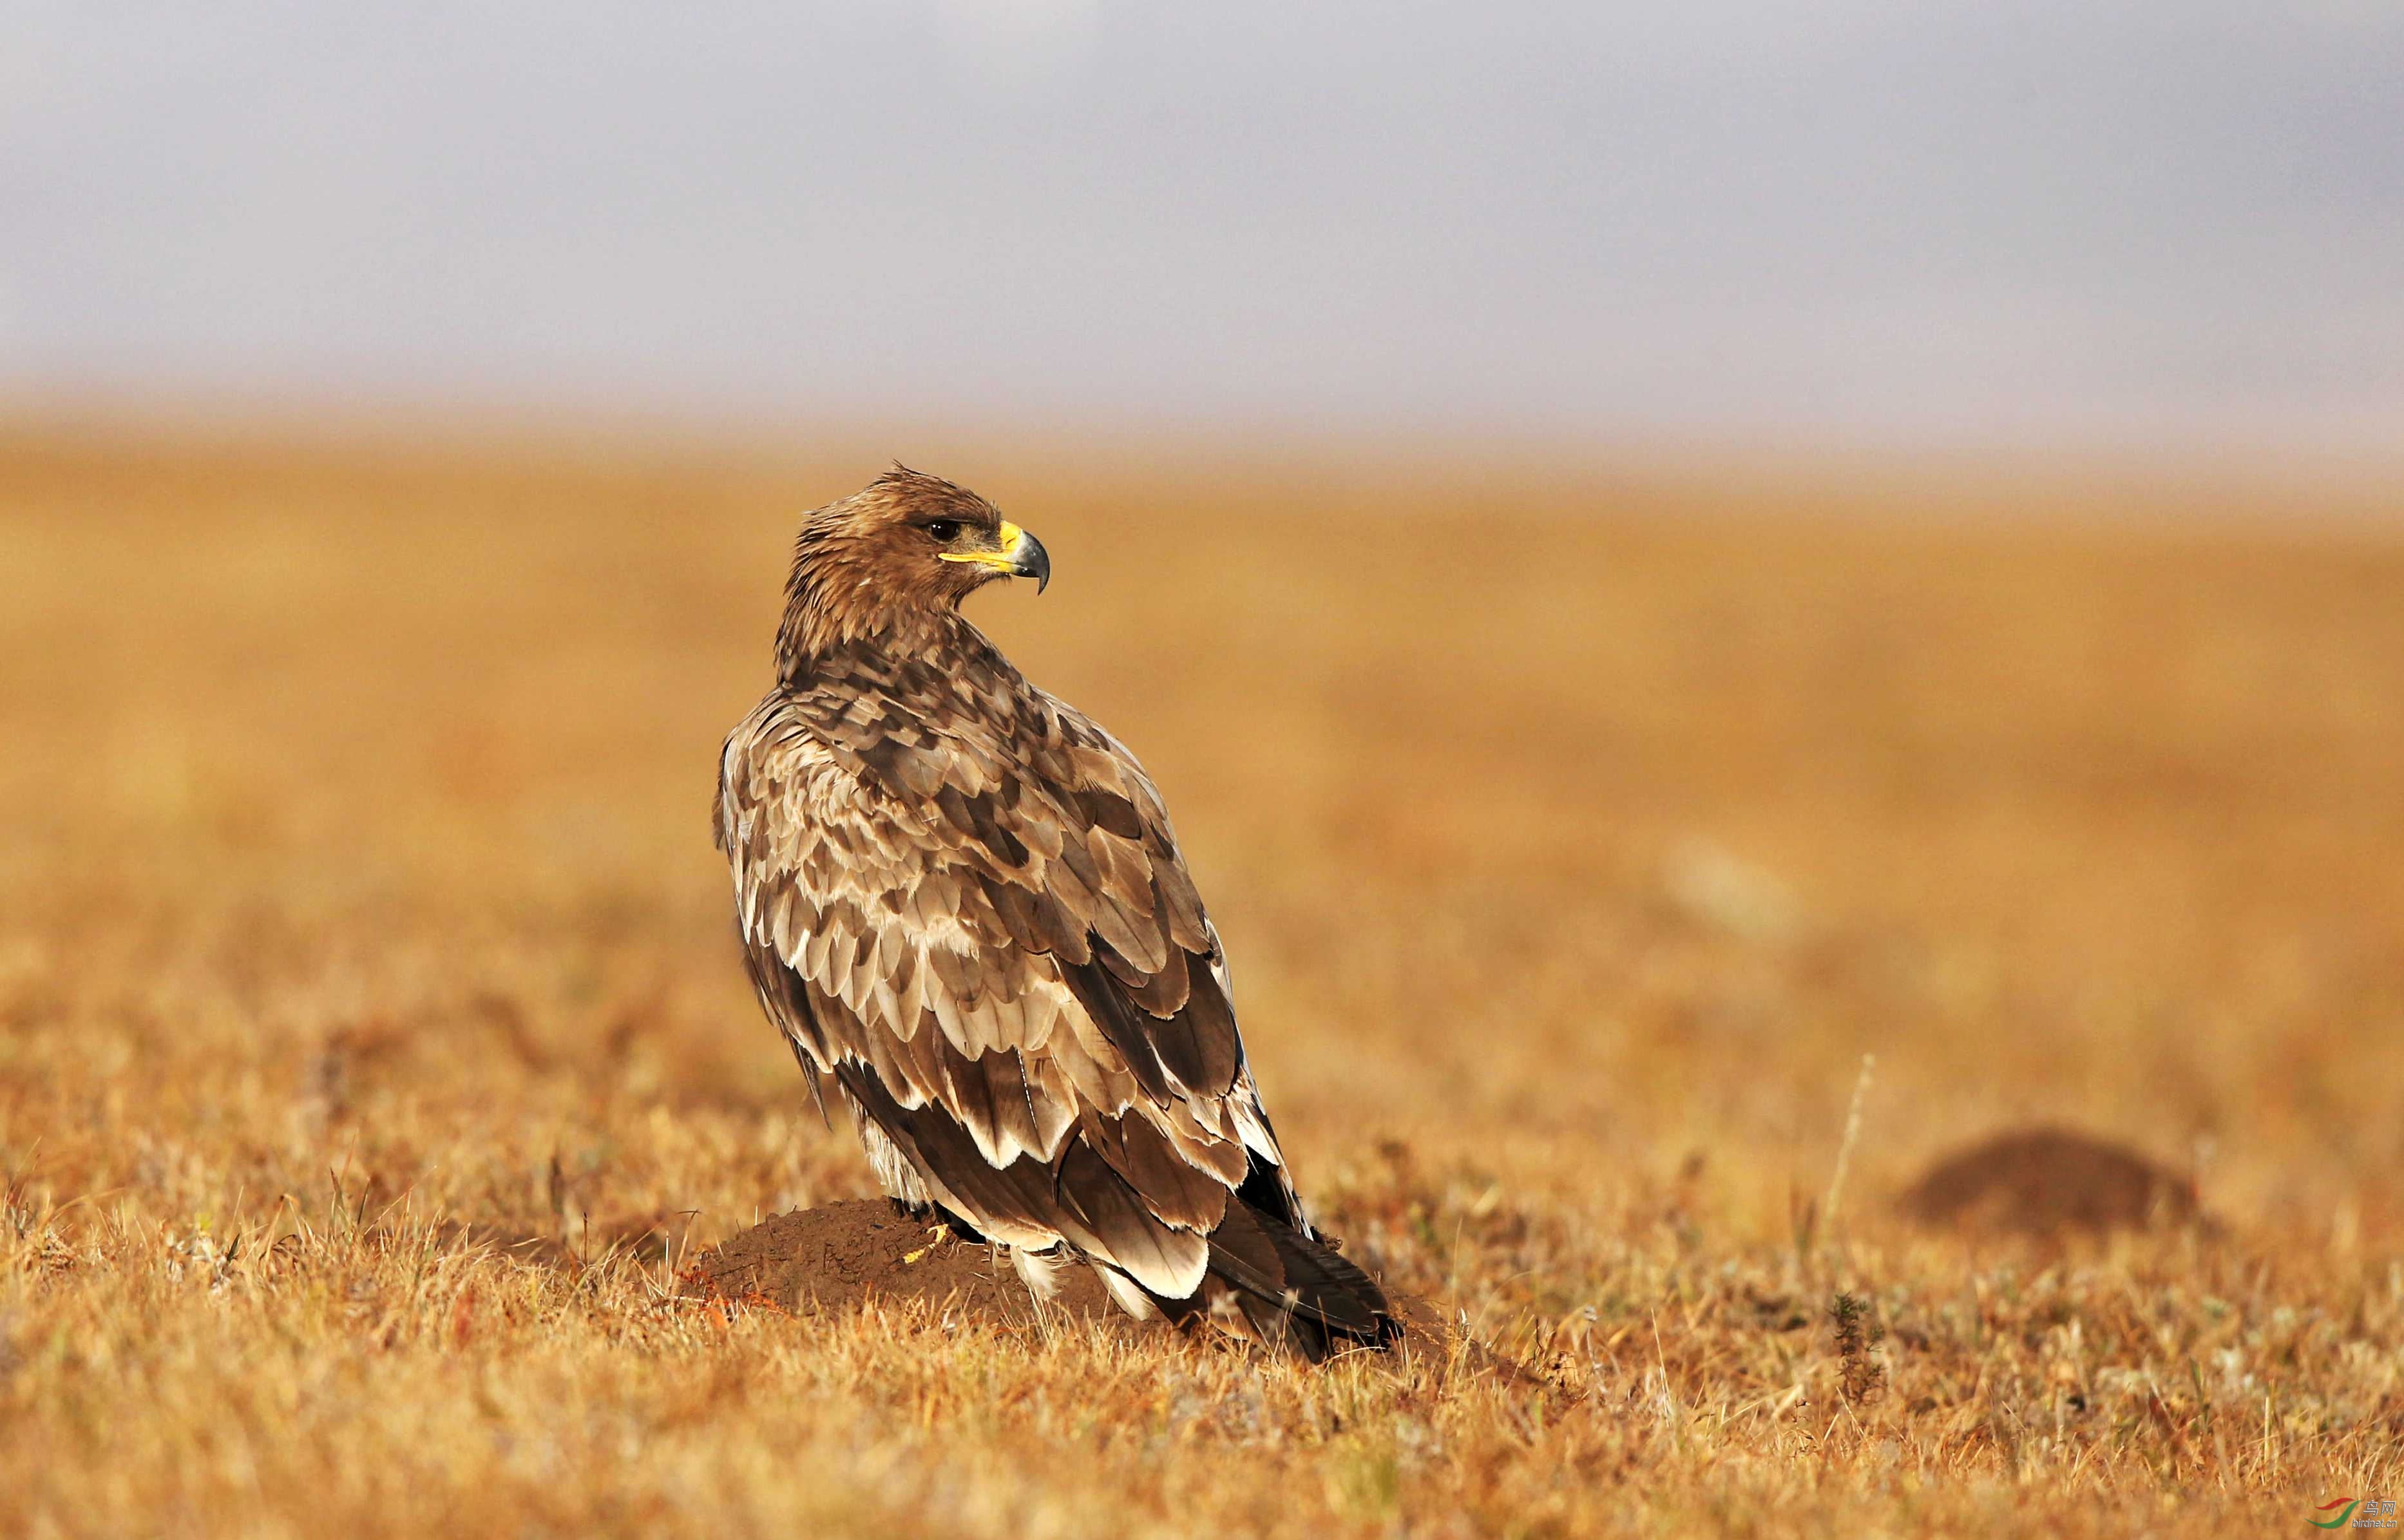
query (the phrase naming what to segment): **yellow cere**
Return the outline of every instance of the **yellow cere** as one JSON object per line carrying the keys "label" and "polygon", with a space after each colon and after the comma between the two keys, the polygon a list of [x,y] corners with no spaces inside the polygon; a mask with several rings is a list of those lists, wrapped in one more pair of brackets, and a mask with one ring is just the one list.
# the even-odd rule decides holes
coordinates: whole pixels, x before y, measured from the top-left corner
{"label": "yellow cere", "polygon": [[1025,532],[1010,521],[1002,521],[998,531],[998,541],[1000,549],[994,552],[964,553],[942,553],[940,558],[945,561],[984,565],[1006,569],[1014,567],[1015,559],[1011,553]]}

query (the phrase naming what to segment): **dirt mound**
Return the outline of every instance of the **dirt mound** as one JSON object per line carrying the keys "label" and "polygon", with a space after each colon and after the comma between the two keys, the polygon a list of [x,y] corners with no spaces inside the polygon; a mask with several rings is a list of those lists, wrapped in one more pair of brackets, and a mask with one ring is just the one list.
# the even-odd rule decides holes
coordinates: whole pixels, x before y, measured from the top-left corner
{"label": "dirt mound", "polygon": [[1998,1134],[1939,1160],[1898,1200],[1908,1216],[1931,1225],[2036,1235],[2145,1228],[2197,1222],[2199,1214],[2193,1183],[2126,1145],[2060,1128],[2034,1128]]}
{"label": "dirt mound", "polygon": [[[923,1303],[956,1322],[979,1321],[1009,1328],[1033,1329],[1036,1323],[1027,1290],[1007,1260],[987,1247],[950,1238],[879,1199],[849,1201],[773,1216],[701,1256],[687,1276],[693,1288],[728,1298],[758,1300],[799,1314],[844,1310],[871,1300]],[[1516,1381],[1526,1377],[1518,1366],[1465,1339],[1430,1303],[1389,1289],[1390,1301],[1405,1325],[1405,1351],[1441,1364],[1457,1363]],[[1074,1266],[1060,1269],[1061,1288],[1046,1309],[1053,1314],[1113,1324],[1127,1331],[1162,1331],[1164,1326],[1136,1323],[1111,1303],[1089,1267]]]}
{"label": "dirt mound", "polygon": [[[918,1220],[903,1217],[882,1199],[845,1202],[776,1215],[732,1238],[695,1264],[698,1282],[731,1298],[759,1298],[797,1313],[845,1310],[870,1300],[921,1301],[964,1317],[1020,1327],[1035,1324],[1027,1292],[1009,1264],[985,1246],[962,1242]],[[1089,1267],[1062,1268],[1051,1310],[1096,1320],[1118,1314]]]}

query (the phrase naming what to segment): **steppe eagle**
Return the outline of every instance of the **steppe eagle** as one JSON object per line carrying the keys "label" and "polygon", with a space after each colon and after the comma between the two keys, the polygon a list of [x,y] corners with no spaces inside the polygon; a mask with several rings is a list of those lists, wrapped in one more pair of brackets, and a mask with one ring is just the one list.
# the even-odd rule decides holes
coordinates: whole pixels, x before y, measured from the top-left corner
{"label": "steppe eagle", "polygon": [[1050,577],[1045,548],[971,491],[898,466],[860,492],[806,514],[797,539],[776,649],[776,685],[725,741],[714,819],[716,841],[732,866],[740,933],[756,994],[801,1062],[823,1112],[830,1094],[848,1110],[885,1192],[899,1204],[1005,1248],[1040,1299],[1056,1262],[1083,1260],[1130,1314],[1213,1320],[1240,1335],[1319,1359],[1351,1346],[1385,1344],[1397,1330],[1378,1285],[1314,1234],[1296,1194],[1238,1036],[1221,944],[1181,859],[1161,798],[1134,756],[1097,724],[1029,683],[957,609],[988,581]]}

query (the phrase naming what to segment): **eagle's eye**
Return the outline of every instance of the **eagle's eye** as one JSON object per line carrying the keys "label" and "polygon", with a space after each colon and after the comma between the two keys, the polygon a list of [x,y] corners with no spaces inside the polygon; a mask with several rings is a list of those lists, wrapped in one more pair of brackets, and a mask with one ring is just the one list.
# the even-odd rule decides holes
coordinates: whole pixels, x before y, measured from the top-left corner
{"label": "eagle's eye", "polygon": [[949,544],[957,538],[962,527],[959,521],[949,519],[937,519],[926,523],[923,526],[931,539],[940,543]]}

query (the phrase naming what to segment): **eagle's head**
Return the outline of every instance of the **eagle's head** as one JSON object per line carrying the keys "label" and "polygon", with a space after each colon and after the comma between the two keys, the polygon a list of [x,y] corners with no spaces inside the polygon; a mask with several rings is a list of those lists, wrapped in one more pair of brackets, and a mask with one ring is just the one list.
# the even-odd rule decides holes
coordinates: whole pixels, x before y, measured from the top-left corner
{"label": "eagle's head", "polygon": [[778,651],[789,662],[843,642],[915,630],[956,609],[970,593],[999,578],[1034,578],[1041,593],[1050,576],[1048,554],[1036,538],[1005,519],[994,506],[965,487],[897,465],[864,489],[805,515],[796,544]]}

